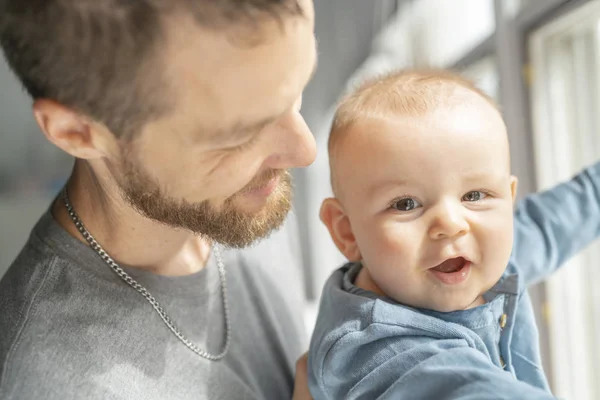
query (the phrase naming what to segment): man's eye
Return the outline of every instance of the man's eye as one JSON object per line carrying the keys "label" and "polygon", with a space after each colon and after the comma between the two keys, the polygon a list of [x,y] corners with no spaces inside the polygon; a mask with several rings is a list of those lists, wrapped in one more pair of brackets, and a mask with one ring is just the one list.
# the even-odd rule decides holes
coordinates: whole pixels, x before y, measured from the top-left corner
{"label": "man's eye", "polygon": [[231,150],[236,151],[240,151],[240,152],[250,148],[256,143],[258,142],[258,135],[256,135],[251,138],[251,139],[244,143],[240,145],[234,146],[236,147],[231,148]]}
{"label": "man's eye", "polygon": [[487,197],[487,194],[481,191],[473,191],[469,192],[463,196],[462,200],[468,202],[476,202],[482,200]]}
{"label": "man's eye", "polygon": [[421,207],[421,204],[416,200],[412,198],[403,198],[396,201],[392,204],[392,208],[397,210],[400,211],[411,211],[417,208]]}

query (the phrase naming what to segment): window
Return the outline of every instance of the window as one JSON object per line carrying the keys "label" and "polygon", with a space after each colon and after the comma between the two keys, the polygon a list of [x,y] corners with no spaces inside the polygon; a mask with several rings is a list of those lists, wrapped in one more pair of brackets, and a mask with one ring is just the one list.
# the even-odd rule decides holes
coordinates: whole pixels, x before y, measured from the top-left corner
{"label": "window", "polygon": [[499,104],[500,103],[499,88],[499,76],[495,56],[487,56],[460,71],[463,76],[474,82],[476,86],[487,94]]}
{"label": "window", "polygon": [[[544,189],[569,178],[584,167],[600,160],[600,118],[597,111],[600,105],[600,1],[592,1],[533,32],[529,40],[529,48],[533,74],[532,91],[532,102],[536,164],[536,174],[540,189]],[[579,399],[600,399],[600,290],[596,287],[600,281],[600,243],[597,242],[572,260],[548,281],[547,285],[551,355],[553,360],[551,373],[555,394],[560,397]]]}
{"label": "window", "polygon": [[409,9],[411,24],[413,32],[413,55],[416,66],[431,66],[446,67],[452,65],[494,32],[495,28],[494,2],[489,0],[455,0],[451,1],[439,0],[419,0],[412,3]]}

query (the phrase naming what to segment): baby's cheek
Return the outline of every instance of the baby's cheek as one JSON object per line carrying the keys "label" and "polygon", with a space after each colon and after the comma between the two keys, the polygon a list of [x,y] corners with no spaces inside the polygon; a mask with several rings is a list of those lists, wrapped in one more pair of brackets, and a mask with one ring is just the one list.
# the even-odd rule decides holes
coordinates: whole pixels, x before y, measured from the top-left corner
{"label": "baby's cheek", "polygon": [[421,297],[421,281],[415,275],[411,274],[407,265],[403,264],[401,260],[397,260],[395,264],[390,263],[382,265],[372,273],[373,279],[378,286],[386,295],[398,302],[410,305],[417,299]]}
{"label": "baby's cheek", "polygon": [[393,260],[406,255],[408,242],[397,232],[391,229],[385,229],[385,227],[380,227],[377,229],[373,229],[369,235],[365,238],[367,243],[366,244],[367,249],[362,253],[369,254],[370,258],[374,258],[384,263],[388,263]]}
{"label": "baby's cheek", "polygon": [[506,249],[510,249],[512,247],[513,235],[513,214],[501,213],[488,220],[487,223],[476,226],[482,241],[484,241],[486,246]]}
{"label": "baby's cheek", "polygon": [[[411,244],[411,241],[394,234],[385,234],[377,236],[373,235],[368,253],[364,254],[365,260],[369,265],[378,269],[382,279],[392,279],[399,276],[408,274],[415,259],[415,250]],[[370,260],[366,259],[368,255]]]}
{"label": "baby's cheek", "polygon": [[410,255],[412,256],[419,246],[423,235],[417,227],[403,224],[395,224],[397,225],[386,226],[380,231],[381,235],[379,239],[383,248],[385,248],[388,252],[392,252],[396,254],[405,256]]}
{"label": "baby's cheek", "polygon": [[478,250],[481,258],[480,263],[485,266],[485,276],[492,284],[502,275],[508,263],[512,247],[513,237],[511,220],[512,216],[494,218],[490,219],[487,226],[482,226],[474,232],[476,236],[478,245]]}

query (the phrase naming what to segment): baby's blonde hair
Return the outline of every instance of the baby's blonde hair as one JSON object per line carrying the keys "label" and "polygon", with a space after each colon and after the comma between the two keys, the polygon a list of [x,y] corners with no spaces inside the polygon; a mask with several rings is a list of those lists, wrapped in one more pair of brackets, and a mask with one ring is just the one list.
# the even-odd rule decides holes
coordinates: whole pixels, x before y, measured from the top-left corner
{"label": "baby's blonde hair", "polygon": [[490,103],[495,109],[499,108],[492,98],[476,87],[472,82],[457,74],[446,70],[436,70],[402,70],[393,72],[367,80],[343,98],[338,105],[334,118],[328,142],[328,149],[330,160],[331,178],[334,194],[337,193],[334,167],[333,163],[335,156],[334,152],[338,143],[350,126],[358,120],[372,118],[383,118],[395,116],[419,116],[443,107],[451,106],[465,101],[465,94],[471,93],[479,96]]}

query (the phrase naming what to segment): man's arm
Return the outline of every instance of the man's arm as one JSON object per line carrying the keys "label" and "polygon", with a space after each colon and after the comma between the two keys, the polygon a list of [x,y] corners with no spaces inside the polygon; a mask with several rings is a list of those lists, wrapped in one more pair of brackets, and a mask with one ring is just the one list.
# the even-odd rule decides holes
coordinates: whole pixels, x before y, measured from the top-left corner
{"label": "man's arm", "polygon": [[533,284],[547,277],[555,271],[567,260],[600,236],[600,162],[583,171],[569,181],[558,185],[544,192],[526,197],[518,206],[515,213],[515,239],[511,259],[519,269],[519,273],[523,276],[527,285]]}

